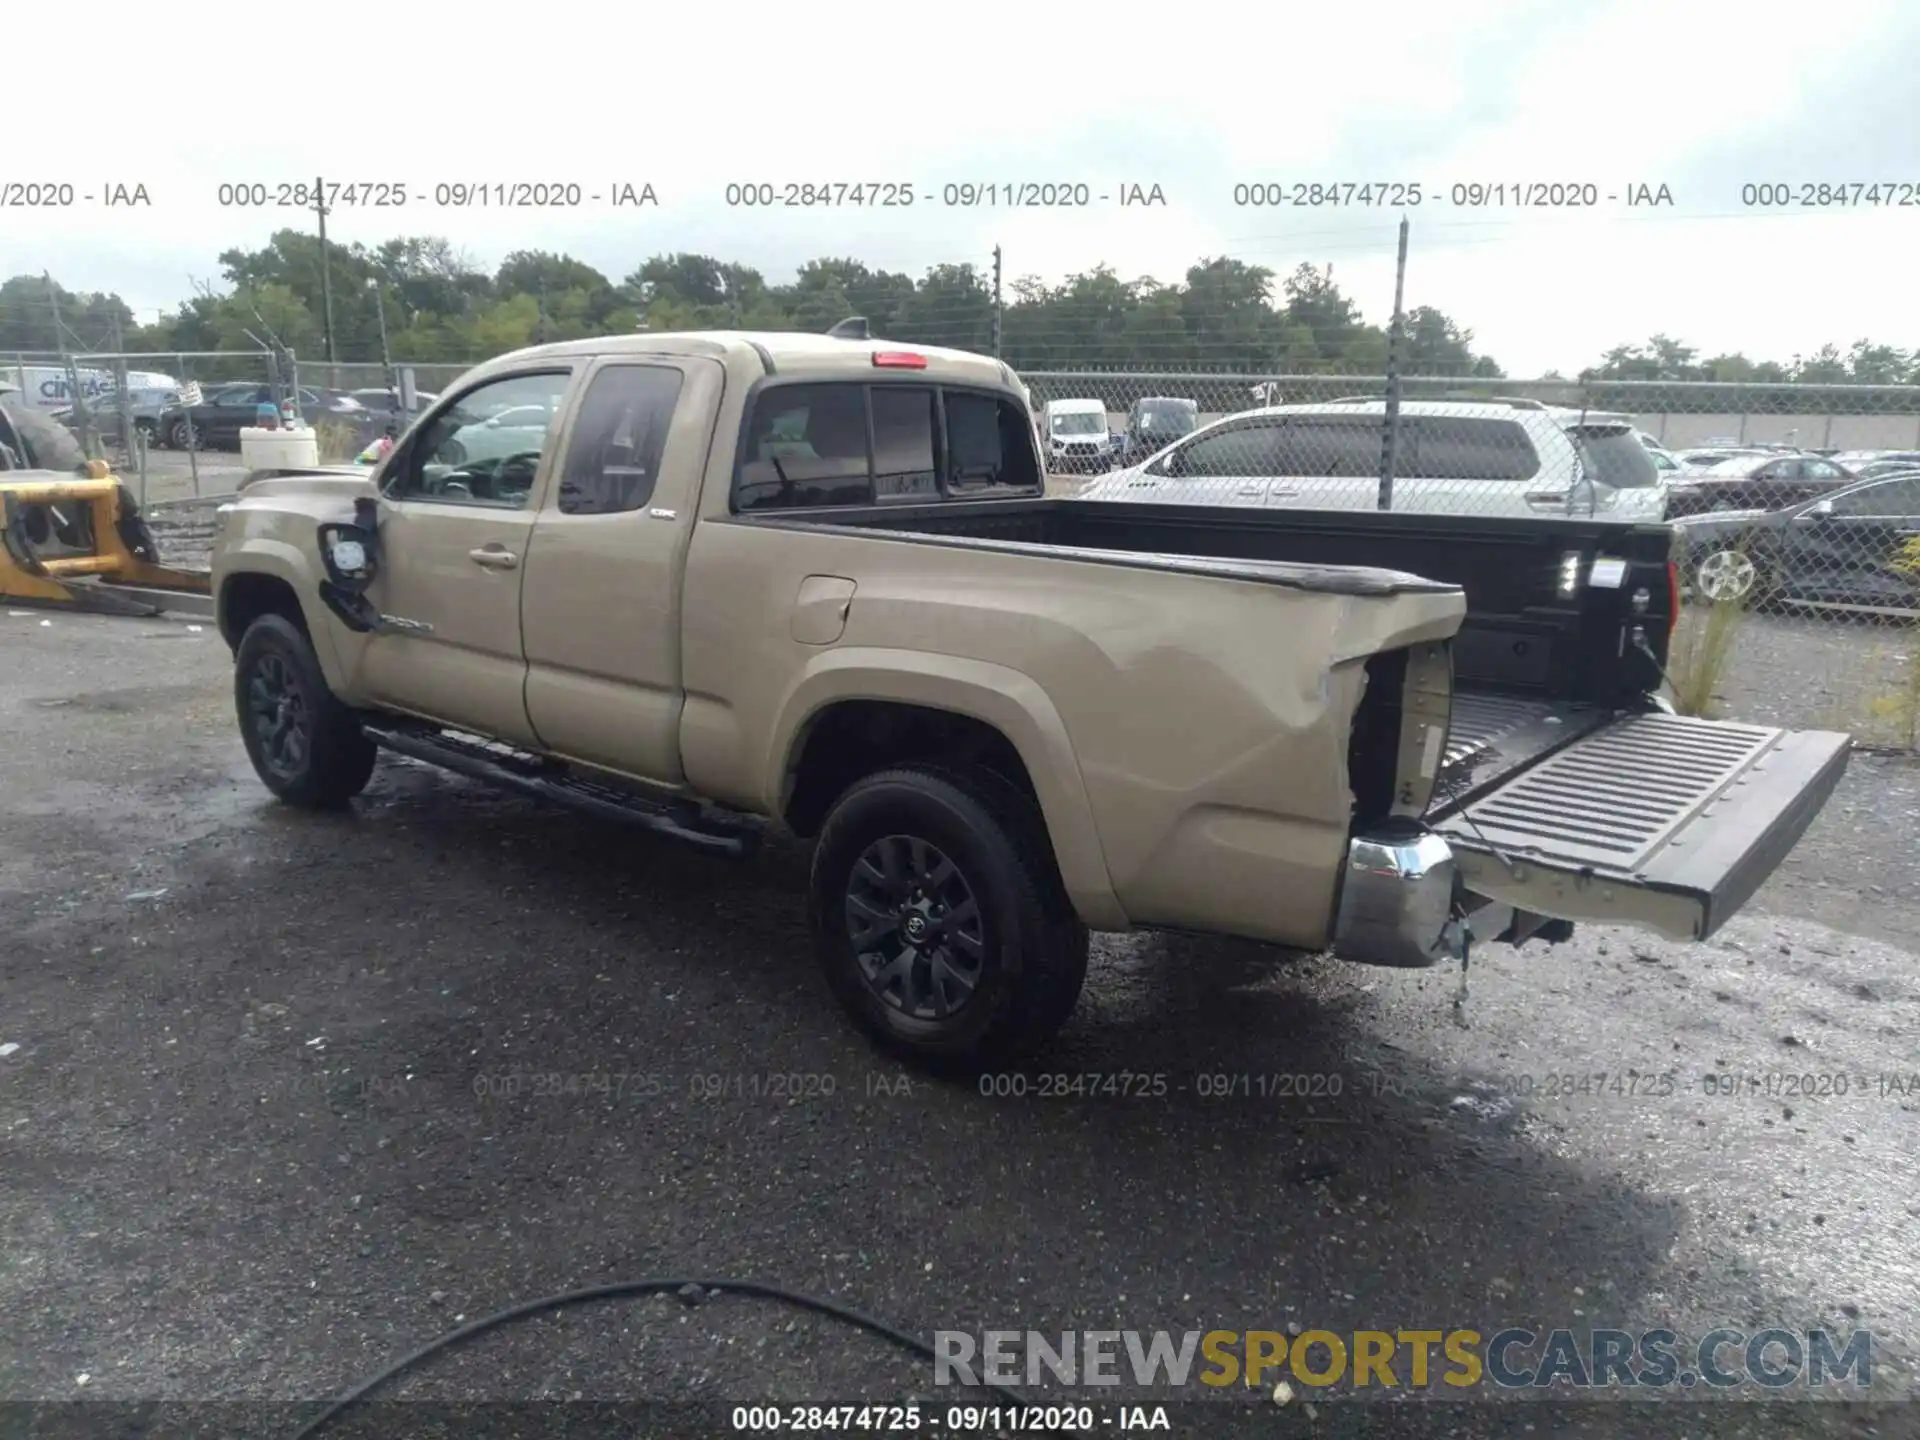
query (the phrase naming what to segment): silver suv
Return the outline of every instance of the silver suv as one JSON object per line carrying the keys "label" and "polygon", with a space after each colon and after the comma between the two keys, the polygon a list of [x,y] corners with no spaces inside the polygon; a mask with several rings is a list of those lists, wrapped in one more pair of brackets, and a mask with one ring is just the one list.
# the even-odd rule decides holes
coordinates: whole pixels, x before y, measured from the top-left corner
{"label": "silver suv", "polygon": [[[1659,473],[1625,417],[1551,408],[1534,401],[1411,401],[1400,404],[1392,501],[1394,511],[1526,517],[1564,515],[1659,521],[1665,504]],[[1264,407],[1214,421],[1149,461],[1099,478],[1080,492],[1082,498],[1169,503],[1368,510],[1378,507],[1385,402],[1377,398]]]}

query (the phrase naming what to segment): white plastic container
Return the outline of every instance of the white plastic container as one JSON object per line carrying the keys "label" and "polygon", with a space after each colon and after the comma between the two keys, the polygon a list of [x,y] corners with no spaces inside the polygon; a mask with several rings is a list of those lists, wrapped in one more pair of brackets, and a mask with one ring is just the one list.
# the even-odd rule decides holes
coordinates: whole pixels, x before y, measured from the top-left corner
{"label": "white plastic container", "polygon": [[319,464],[318,438],[314,428],[304,426],[293,429],[274,429],[246,427],[239,430],[242,463],[249,471],[312,468]]}

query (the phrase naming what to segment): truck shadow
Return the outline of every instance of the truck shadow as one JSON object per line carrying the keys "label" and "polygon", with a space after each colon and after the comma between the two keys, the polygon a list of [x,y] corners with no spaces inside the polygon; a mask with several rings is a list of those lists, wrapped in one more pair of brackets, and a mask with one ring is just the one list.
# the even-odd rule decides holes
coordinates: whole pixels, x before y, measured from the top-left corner
{"label": "truck shadow", "polygon": [[[505,798],[412,766],[386,775],[353,822],[354,849],[382,870],[430,859],[435,891],[465,898],[465,926],[492,932],[482,974],[449,963],[442,980],[471,995],[540,995],[539,1019],[516,1051],[572,1055],[566,1069],[587,1069],[613,1026],[648,1048],[648,1068],[674,1074],[834,1073],[839,1099],[780,1135],[777,1164],[801,1190],[788,1196],[872,1250],[922,1245],[926,1225],[981,1255],[989,1291],[1030,1265],[1057,1265],[1046,1321],[1067,1326],[1129,1295],[1160,1324],[1183,1294],[1247,1319],[1454,1324],[1573,1323],[1572,1304],[1618,1319],[1668,1283],[1668,1257],[1687,1219],[1678,1201],[1563,1160],[1530,1131],[1524,1111],[1463,1099],[1463,1074],[1375,1037],[1355,997],[1299,983],[1314,962],[1257,944],[1162,936],[1102,937],[1077,1017],[1049,1054],[1018,1072],[971,1082],[930,1082],[869,1052],[817,983],[803,922],[806,852],[781,844],[749,863],[710,860],[613,827]],[[728,1099],[744,1113],[737,1127],[696,1113],[709,1181],[733,1194],[768,1158],[752,1137],[751,1115],[782,1103],[748,1089]],[[486,1015],[410,1018],[386,1040],[416,1053],[469,1054]],[[575,1134],[513,1124],[508,1147],[580,1152],[595,1132],[623,1122],[580,1112]],[[601,1161],[603,1181],[620,1186],[619,1161]],[[538,897],[539,916],[522,918],[524,897]]]}

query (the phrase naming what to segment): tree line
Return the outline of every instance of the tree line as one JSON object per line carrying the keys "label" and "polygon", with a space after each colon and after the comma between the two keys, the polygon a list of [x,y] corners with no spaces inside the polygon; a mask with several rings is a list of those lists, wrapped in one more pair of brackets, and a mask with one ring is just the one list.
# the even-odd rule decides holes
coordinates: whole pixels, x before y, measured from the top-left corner
{"label": "tree line", "polygon": [[[230,249],[218,255],[219,281],[202,280],[176,308],[142,322],[117,294],[70,292],[48,277],[19,275],[0,283],[0,357],[6,352],[246,350],[277,342],[309,361],[324,357],[329,314],[336,360],[377,363],[385,354],[414,363],[471,363],[529,344],[632,331],[720,328],[821,331],[856,313],[886,338],[987,352],[994,348],[996,313],[991,274],[972,264],[937,264],[917,278],[837,256],[811,260],[789,282],[776,284],[752,267],[690,252],[656,255],[618,281],[570,255],[516,250],[490,271],[442,237],[399,237],[374,246],[329,244],[324,274],[318,237],[287,228],[256,250]],[[1230,373],[1379,375],[1387,368],[1389,338],[1334,281],[1331,268],[1302,263],[1288,275],[1228,257],[1201,259],[1178,282],[1123,278],[1104,264],[1055,284],[1025,276],[1006,285],[999,317],[999,353],[1017,370],[1212,370]],[[1654,381],[1920,383],[1920,353],[1865,341],[1783,361],[1701,353],[1665,335],[1609,351],[1581,378]],[[1496,359],[1476,349],[1474,332],[1434,307],[1409,310],[1400,360],[1404,374],[1488,381],[1505,377]]]}

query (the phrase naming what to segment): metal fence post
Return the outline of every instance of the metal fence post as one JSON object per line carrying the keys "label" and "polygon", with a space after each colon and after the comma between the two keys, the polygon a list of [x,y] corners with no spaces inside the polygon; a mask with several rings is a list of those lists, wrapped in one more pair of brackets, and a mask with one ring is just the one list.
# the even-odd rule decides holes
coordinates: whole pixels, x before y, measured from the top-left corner
{"label": "metal fence post", "polygon": [[1399,227],[1394,302],[1387,356],[1387,376],[1377,508],[1381,511],[1391,511],[1397,453],[1398,423],[1401,393],[1400,354],[1404,332],[1403,300],[1410,225],[1408,218],[1403,215]]}
{"label": "metal fence post", "polygon": [[[201,485],[197,461],[199,434],[193,406],[185,406],[186,446],[191,474],[194,498],[199,498]],[[192,379],[187,373],[184,355],[175,355],[175,360],[183,381]]]}

